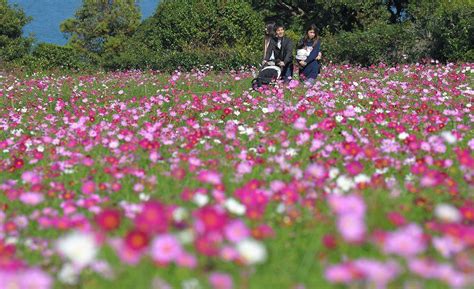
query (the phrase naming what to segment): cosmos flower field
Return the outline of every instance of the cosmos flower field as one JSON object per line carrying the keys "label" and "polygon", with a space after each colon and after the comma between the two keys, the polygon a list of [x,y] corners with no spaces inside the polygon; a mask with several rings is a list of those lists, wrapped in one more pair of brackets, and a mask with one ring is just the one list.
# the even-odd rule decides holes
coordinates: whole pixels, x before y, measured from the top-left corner
{"label": "cosmos flower field", "polygon": [[311,288],[391,289],[474,288],[474,135],[473,84],[474,64],[435,64],[361,68],[346,66],[327,66],[313,88],[293,79],[287,87],[280,83],[254,91],[249,89],[253,71],[222,73],[207,71],[165,73],[136,71],[69,75],[2,76],[0,88],[0,289],[86,288],[91,289],[148,288],[152,289]]}

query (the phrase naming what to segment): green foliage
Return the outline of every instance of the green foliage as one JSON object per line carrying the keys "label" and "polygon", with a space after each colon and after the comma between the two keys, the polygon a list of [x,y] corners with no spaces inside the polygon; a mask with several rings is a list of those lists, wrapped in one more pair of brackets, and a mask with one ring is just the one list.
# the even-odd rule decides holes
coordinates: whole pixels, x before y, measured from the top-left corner
{"label": "green foliage", "polygon": [[298,41],[302,38],[304,34],[295,31],[290,29],[291,30],[285,30],[285,36],[292,40],[294,44],[298,43]]}
{"label": "green foliage", "polygon": [[86,64],[85,58],[72,48],[67,46],[60,46],[52,44],[46,43],[40,43],[34,50],[32,54],[34,57],[42,61],[44,64],[43,68],[48,69],[55,67],[65,68],[70,69],[79,69],[87,67],[87,62]]}
{"label": "green foliage", "polygon": [[389,19],[391,11],[386,1],[376,0],[359,1],[345,0],[334,0],[330,1],[318,0],[311,1],[301,0],[273,0],[267,1],[247,0],[256,10],[263,14],[266,20],[274,20],[278,22],[282,22],[288,27],[296,31],[303,31],[306,26],[313,23],[319,27],[321,32],[332,33],[336,33],[342,31],[350,31],[364,28],[366,24],[370,23],[376,19]]}
{"label": "green foliage", "polygon": [[69,45],[81,53],[87,54],[92,60],[98,63],[122,51],[125,40],[133,34],[140,23],[140,12],[134,0],[121,0],[117,1],[101,0],[83,0],[83,5],[75,12],[75,17],[65,20],[60,27],[61,31],[70,34]]}
{"label": "green foliage", "polygon": [[328,35],[323,38],[322,47],[325,59],[337,63],[341,63],[345,62],[367,66],[381,62],[389,64],[394,64],[406,62],[414,62],[421,58],[426,57],[426,43],[414,41],[416,34],[414,27],[411,23],[397,24],[378,23],[373,25],[367,29],[350,32],[342,32],[336,35]]}
{"label": "green foliage", "polygon": [[251,7],[248,3],[240,1],[231,1],[227,2],[214,0],[193,1],[177,0],[163,0],[159,5],[155,15],[144,21],[135,34],[124,44],[125,48],[117,57],[108,63],[108,68],[130,68],[147,66],[162,70],[173,70],[179,67],[183,69],[190,69],[197,66],[206,65],[212,66],[216,69],[236,68],[245,65],[255,64],[260,62],[263,38],[263,20]]}
{"label": "green foliage", "polygon": [[10,6],[6,0],[0,0],[0,62],[14,60],[22,57],[28,53],[33,40],[29,38],[22,37],[22,30],[25,25],[31,21],[31,17],[27,17],[23,11],[23,10],[15,6]]}
{"label": "green foliage", "polygon": [[442,61],[474,61],[474,2],[468,0],[446,1],[441,0],[434,3],[431,1],[418,1],[417,5],[413,4],[409,7],[410,14],[413,15],[414,21],[421,38],[429,43],[428,51],[432,58]]}

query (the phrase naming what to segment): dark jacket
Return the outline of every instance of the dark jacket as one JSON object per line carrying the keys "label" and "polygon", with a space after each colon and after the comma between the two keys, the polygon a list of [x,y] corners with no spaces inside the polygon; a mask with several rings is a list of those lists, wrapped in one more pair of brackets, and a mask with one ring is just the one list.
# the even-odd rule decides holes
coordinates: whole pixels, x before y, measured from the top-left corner
{"label": "dark jacket", "polygon": [[294,45],[292,41],[288,38],[287,37],[283,37],[281,41],[281,48],[278,48],[278,38],[274,38],[271,40],[267,50],[267,52],[265,56],[265,60],[268,61],[270,58],[273,51],[275,58],[275,62],[282,61],[284,62],[286,66],[293,63],[293,49]]}
{"label": "dark jacket", "polygon": [[306,43],[303,39],[299,41],[297,45],[297,49],[300,49],[305,47],[306,46],[313,46],[313,49],[310,54],[305,61],[308,64],[304,67],[300,67],[299,72],[300,76],[302,76],[306,79],[312,78],[313,79],[317,78],[317,77],[319,73],[319,61],[315,59],[318,55],[320,51],[320,41],[318,38],[317,43],[314,43],[314,40],[307,40]]}

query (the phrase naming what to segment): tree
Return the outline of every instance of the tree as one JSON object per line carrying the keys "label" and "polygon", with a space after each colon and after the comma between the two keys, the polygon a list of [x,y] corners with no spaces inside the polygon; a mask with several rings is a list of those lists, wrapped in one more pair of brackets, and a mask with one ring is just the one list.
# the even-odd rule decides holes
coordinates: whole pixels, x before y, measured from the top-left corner
{"label": "tree", "polygon": [[247,0],[254,8],[265,16],[265,20],[272,20],[281,21],[289,27],[299,30],[304,26],[314,22],[323,32],[334,33],[364,28],[365,26],[374,22],[383,22],[390,21],[394,23],[403,18],[408,0],[368,0],[364,1],[342,0],[332,0],[330,1],[318,0]]}
{"label": "tree", "polygon": [[419,34],[419,38],[428,43],[429,55],[433,58],[442,61],[466,61],[470,62],[474,61],[474,3],[470,0],[417,0],[412,2],[408,6],[408,13],[410,14]]}
{"label": "tree", "polygon": [[75,16],[62,22],[60,26],[61,31],[69,35],[70,37],[68,44],[79,51],[86,54],[99,62],[108,56],[119,53],[123,48],[122,44],[126,38],[131,36],[139,25],[141,18],[141,14],[135,0],[83,0],[82,6],[75,12]]}
{"label": "tree", "polygon": [[119,56],[120,61],[115,61],[115,65],[126,64],[131,67],[139,67],[144,63],[156,69],[165,70],[173,70],[177,68],[187,69],[206,64],[212,65],[215,69],[238,68],[244,65],[255,64],[261,61],[263,50],[263,18],[244,1],[201,0],[161,0],[156,13],[142,23],[134,35],[126,43],[128,49]]}
{"label": "tree", "polygon": [[31,21],[31,17],[26,16],[23,10],[16,6],[10,6],[6,0],[0,0],[0,61],[10,61],[22,57],[28,53],[31,47],[33,40],[32,38],[26,38],[22,36],[23,27]]}

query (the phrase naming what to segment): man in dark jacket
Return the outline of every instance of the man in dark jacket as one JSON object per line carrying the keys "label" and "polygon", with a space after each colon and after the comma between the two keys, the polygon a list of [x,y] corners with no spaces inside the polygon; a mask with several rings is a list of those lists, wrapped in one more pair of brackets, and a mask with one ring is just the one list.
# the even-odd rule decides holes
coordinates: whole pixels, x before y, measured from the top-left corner
{"label": "man in dark jacket", "polygon": [[293,75],[293,50],[294,44],[289,38],[285,36],[285,28],[281,25],[276,25],[275,36],[274,41],[272,41],[268,50],[265,56],[265,61],[272,61],[281,68],[281,76],[284,82],[289,82]]}

